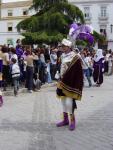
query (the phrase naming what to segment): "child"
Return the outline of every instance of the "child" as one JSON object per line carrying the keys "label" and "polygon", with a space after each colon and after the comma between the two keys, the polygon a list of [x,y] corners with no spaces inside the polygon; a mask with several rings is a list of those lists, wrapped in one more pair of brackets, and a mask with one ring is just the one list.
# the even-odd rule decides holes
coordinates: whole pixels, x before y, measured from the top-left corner
{"label": "child", "polygon": [[11,73],[14,87],[14,95],[17,96],[19,88],[19,83],[20,73],[20,69],[16,59],[14,58],[11,59],[12,65]]}
{"label": "child", "polygon": [[33,81],[33,87],[34,91],[40,90],[41,86],[41,81],[39,79],[39,74],[37,73],[38,74],[34,74]]}

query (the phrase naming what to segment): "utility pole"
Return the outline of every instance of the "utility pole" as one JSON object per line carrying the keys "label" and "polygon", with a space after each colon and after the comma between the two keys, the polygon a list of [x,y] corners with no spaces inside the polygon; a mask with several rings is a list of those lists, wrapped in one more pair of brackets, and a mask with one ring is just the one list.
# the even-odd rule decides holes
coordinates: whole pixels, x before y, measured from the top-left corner
{"label": "utility pole", "polygon": [[110,25],[111,30],[111,34],[113,31],[113,24]]}

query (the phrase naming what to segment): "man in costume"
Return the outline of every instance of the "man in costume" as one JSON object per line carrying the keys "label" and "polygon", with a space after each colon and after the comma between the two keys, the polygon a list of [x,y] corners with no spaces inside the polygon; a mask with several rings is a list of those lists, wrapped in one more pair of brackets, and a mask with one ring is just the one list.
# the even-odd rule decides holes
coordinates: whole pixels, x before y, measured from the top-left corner
{"label": "man in costume", "polygon": [[[83,83],[83,77],[82,64],[81,59],[75,52],[71,50],[72,43],[68,40],[67,39],[63,39],[62,41],[62,45],[63,53],[61,57],[61,79],[58,83],[57,88],[57,95],[60,99],[61,97],[61,102],[63,109],[63,114],[64,120],[58,123],[57,122],[57,127],[61,127],[64,126],[69,125],[69,130],[74,130],[76,126],[76,122],[74,112],[75,109],[77,109],[76,100],[81,100],[82,95]],[[69,116],[68,118],[68,114],[69,112]]]}

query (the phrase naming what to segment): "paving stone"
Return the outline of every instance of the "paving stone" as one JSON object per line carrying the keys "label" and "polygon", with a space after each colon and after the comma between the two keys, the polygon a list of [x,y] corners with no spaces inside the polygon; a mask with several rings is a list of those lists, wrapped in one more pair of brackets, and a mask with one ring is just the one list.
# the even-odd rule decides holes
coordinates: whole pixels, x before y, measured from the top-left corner
{"label": "paving stone", "polygon": [[18,97],[10,96],[4,96],[4,105],[0,109],[0,150],[113,150],[113,90],[113,76],[105,77],[104,84],[100,87],[96,87],[94,86],[90,88],[84,88],[83,97],[81,102],[77,102],[78,109],[75,113],[77,122],[77,126],[75,131],[69,132],[68,127],[57,128],[55,123],[61,119],[62,108],[59,101],[56,97],[55,91],[56,89],[55,84],[50,85],[46,85],[40,92],[35,92],[31,94],[27,93],[22,93],[20,92]]}

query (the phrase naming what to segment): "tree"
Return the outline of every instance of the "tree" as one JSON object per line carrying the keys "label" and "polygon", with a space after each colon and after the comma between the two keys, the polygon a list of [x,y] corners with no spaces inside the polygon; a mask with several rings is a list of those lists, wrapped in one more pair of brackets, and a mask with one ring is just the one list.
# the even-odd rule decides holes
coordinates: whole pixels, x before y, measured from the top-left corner
{"label": "tree", "polygon": [[106,37],[102,35],[95,31],[94,30],[93,35],[95,39],[95,42],[100,42],[102,44],[106,41]]}
{"label": "tree", "polygon": [[69,1],[65,0],[33,0],[33,4],[31,8],[31,9],[35,9],[36,13],[36,14],[27,19],[24,20],[20,22],[17,26],[18,31],[25,30],[26,32],[21,34],[26,38],[22,41],[27,44],[32,44],[43,43],[43,42],[48,44],[53,43],[57,43],[67,36],[69,29],[69,25],[74,21],[82,23],[84,23],[84,19],[82,11],[77,7],[67,2]]}

